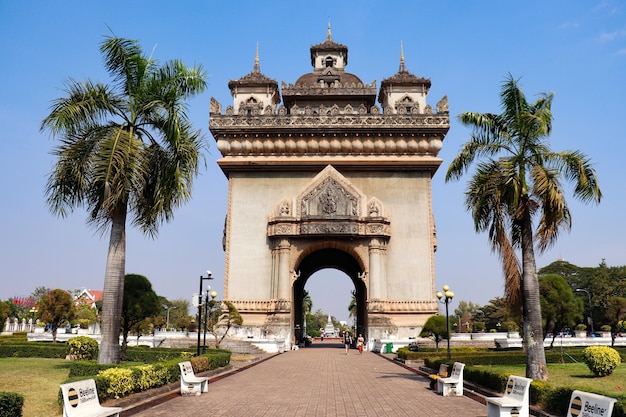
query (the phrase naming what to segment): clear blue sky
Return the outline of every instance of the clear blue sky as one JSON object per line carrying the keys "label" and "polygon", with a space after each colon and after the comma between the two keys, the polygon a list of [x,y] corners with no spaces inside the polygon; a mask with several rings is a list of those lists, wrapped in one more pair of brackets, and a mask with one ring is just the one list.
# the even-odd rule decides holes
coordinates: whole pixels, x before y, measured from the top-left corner
{"label": "clear blue sky", "polygon": [[[47,135],[39,132],[40,123],[68,77],[111,82],[103,68],[98,46],[107,33],[137,40],[160,61],[178,57],[188,64],[201,63],[210,75],[208,91],[190,103],[189,114],[196,126],[204,131],[211,146],[206,168],[197,180],[192,201],[176,212],[173,222],[162,226],[157,240],[151,240],[128,227],[127,272],[148,276],[158,294],[170,299],[189,298],[197,289],[200,274],[210,268],[216,278],[211,286],[222,293],[224,256],[221,243],[227,196],[227,181],[215,162],[220,155],[208,130],[209,99],[214,95],[224,106],[233,103],[226,83],[251,72],[258,41],[262,73],[280,82],[292,83],[310,69],[309,46],[324,41],[329,20],[334,40],[349,47],[349,71],[367,82],[392,76],[398,69],[401,41],[409,71],[433,81],[428,103],[434,106],[441,97],[448,94],[451,117],[463,111],[499,112],[499,87],[508,73],[521,78],[526,96],[533,101],[537,92],[554,91],[552,149],[581,149],[593,159],[605,198],[599,206],[583,206],[574,200],[567,185],[574,229],[538,260],[539,268],[561,258],[580,266],[595,266],[604,258],[609,265],[626,265],[624,158],[626,151],[626,6],[623,1],[568,0],[511,2],[499,1],[380,1],[316,3],[287,1],[258,2],[70,1],[31,2],[0,0],[0,128],[2,163],[0,167],[0,211],[0,299],[29,294],[37,287],[102,289],[108,238],[85,226],[85,213],[80,209],[65,219],[55,218],[45,206],[44,187],[53,162],[49,152],[56,143]],[[436,259],[437,288],[449,283],[457,299],[483,304],[502,293],[502,276],[496,256],[490,253],[486,235],[475,235],[471,218],[462,205],[465,179],[455,183],[444,184],[445,169],[470,133],[454,119],[439,156],[445,161],[433,180],[433,200],[439,243]],[[350,287],[348,278],[338,272],[318,273],[308,283],[315,307],[346,320]]]}

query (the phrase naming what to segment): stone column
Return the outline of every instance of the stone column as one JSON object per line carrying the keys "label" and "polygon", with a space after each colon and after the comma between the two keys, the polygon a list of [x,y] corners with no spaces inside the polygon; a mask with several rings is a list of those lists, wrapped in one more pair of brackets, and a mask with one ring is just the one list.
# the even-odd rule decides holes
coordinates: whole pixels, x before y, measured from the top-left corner
{"label": "stone column", "polygon": [[278,245],[278,300],[290,300],[291,279],[289,266],[290,262],[289,256],[290,254],[290,243],[288,239],[281,239]]}
{"label": "stone column", "polygon": [[385,250],[384,244],[377,238],[371,238],[369,246],[369,299],[376,300],[386,299],[385,275],[386,275],[384,266]]}

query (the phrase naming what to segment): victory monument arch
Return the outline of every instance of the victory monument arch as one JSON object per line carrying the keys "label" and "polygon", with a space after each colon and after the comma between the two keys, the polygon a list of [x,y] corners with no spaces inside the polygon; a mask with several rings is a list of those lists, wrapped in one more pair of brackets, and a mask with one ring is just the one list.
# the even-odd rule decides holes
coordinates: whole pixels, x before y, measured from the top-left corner
{"label": "victory monument arch", "polygon": [[437,242],[432,205],[431,179],[442,162],[437,156],[449,127],[448,98],[442,98],[433,110],[426,100],[432,82],[408,72],[401,52],[399,72],[382,80],[379,91],[375,83],[363,83],[357,76],[347,72],[348,47],[333,41],[329,27],[326,41],[310,47],[312,72],[302,75],[293,84],[279,83],[261,73],[257,54],[252,72],[228,83],[234,102],[223,111],[221,104],[211,98],[209,128],[223,157],[217,162],[228,179],[228,207],[224,233],[225,267],[224,298],[233,302],[243,317],[249,336],[258,337],[268,334],[285,337],[288,342],[299,339],[303,325],[302,299],[306,282],[316,272],[325,268],[334,268],[347,274],[354,284],[357,303],[356,327],[368,340],[394,335],[399,339],[417,336],[426,319],[439,311],[435,291],[434,254]]}

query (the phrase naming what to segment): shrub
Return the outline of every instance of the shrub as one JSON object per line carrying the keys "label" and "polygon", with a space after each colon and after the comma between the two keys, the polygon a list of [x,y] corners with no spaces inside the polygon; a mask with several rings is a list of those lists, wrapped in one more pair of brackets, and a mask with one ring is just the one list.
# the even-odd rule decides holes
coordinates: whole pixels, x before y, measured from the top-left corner
{"label": "shrub", "polygon": [[512,321],[508,321],[501,324],[504,331],[511,332],[515,332],[519,331],[519,327],[518,324]]}
{"label": "shrub", "polygon": [[24,396],[20,394],[9,392],[0,392],[0,417],[22,417],[22,408],[24,404]]}
{"label": "shrub", "polygon": [[110,368],[115,368],[121,366],[118,364],[99,364],[94,361],[75,361],[70,364],[69,370],[69,378],[76,378],[80,377],[84,378],[88,377],[92,377],[96,375],[100,372]]}
{"label": "shrub", "polygon": [[68,348],[67,353],[70,358],[74,360],[91,360],[97,357],[99,348],[98,343],[95,339],[89,337],[83,336],[79,336],[69,340],[67,343]]}
{"label": "shrub", "polygon": [[47,342],[25,342],[14,341],[12,342],[0,343],[0,357],[22,357],[45,358],[57,358],[61,359],[66,357],[67,352],[67,348],[65,344],[60,342],[55,343]]}
{"label": "shrub", "polygon": [[600,377],[610,375],[621,362],[621,358],[619,354],[615,349],[605,346],[591,346],[583,349],[583,360],[594,375]]}
{"label": "shrub", "polygon": [[602,325],[600,329],[602,330],[600,331],[606,332],[610,332],[611,330],[611,326],[609,325]]}
{"label": "shrub", "polygon": [[133,376],[133,370],[128,368],[110,368],[99,373],[97,376],[107,381],[107,387],[106,392],[108,398],[113,398],[118,399],[135,391],[135,384]]}

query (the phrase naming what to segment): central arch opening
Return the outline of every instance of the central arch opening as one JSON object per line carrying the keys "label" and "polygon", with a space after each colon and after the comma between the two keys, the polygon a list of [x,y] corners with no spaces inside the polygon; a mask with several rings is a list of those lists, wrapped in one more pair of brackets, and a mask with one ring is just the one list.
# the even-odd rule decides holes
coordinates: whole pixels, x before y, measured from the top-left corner
{"label": "central arch opening", "polygon": [[[317,330],[324,329],[327,322],[328,317],[332,316],[336,331],[338,328],[337,323],[343,324],[342,328],[350,330],[356,321],[356,308],[352,313],[349,309],[355,289],[353,282],[344,272],[333,268],[326,268],[314,273],[308,280],[305,285],[305,298],[308,293],[312,305],[309,312],[313,315],[318,315],[320,311],[324,313],[323,321],[318,320]],[[306,330],[313,330],[312,323],[307,323],[305,318]],[[356,298],[353,305],[356,307]],[[306,309],[306,302],[303,307]],[[303,312],[306,318],[306,311]]]}
{"label": "central arch opening", "polygon": [[[365,337],[367,328],[366,315],[367,289],[363,280],[359,277],[363,272],[361,266],[353,256],[345,251],[335,248],[321,248],[307,254],[295,268],[299,272],[299,276],[293,284],[293,326],[296,339],[299,344],[303,339],[305,326],[303,305],[306,284],[313,275],[324,270],[330,270],[334,275],[344,273],[350,282],[355,295],[356,305],[356,315],[353,319],[353,326],[357,334],[361,332]],[[332,285],[325,290],[334,291]],[[348,316],[348,304],[344,307]],[[349,282],[346,287],[350,288]],[[321,273],[329,273],[325,271]]]}

